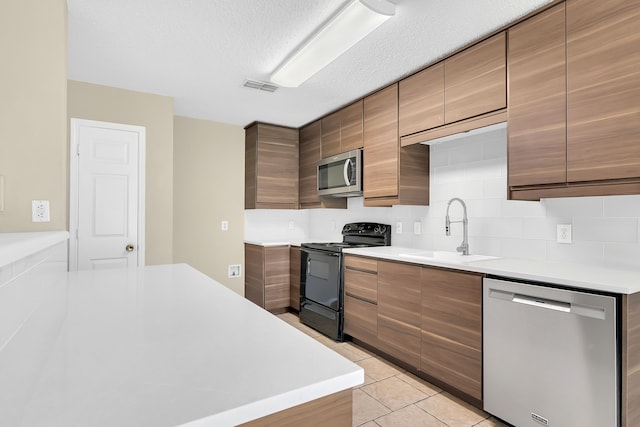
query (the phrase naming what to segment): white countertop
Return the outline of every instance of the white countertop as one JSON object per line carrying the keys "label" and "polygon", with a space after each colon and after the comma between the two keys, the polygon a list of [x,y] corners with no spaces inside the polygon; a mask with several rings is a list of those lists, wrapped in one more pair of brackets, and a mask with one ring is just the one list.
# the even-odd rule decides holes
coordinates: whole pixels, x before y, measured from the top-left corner
{"label": "white countertop", "polygon": [[640,292],[640,272],[580,264],[504,258],[471,262],[463,264],[450,262],[443,260],[426,260],[399,256],[403,254],[409,254],[424,251],[424,249],[406,248],[392,246],[350,249],[343,249],[344,253],[417,264],[434,266],[481,273],[568,286],[589,290],[625,294],[631,294]]}
{"label": "white countertop", "polygon": [[[71,272],[60,276],[60,292],[66,292],[66,312],[43,366],[29,378],[15,378],[10,369],[0,369],[0,425],[30,425],[65,426],[75,425],[110,426],[118,425],[155,426],[171,425],[230,426],[256,419],[363,383],[365,374],[361,368],[288,324],[187,265],[180,264],[149,267],[138,270],[111,270]],[[12,381],[32,381],[28,395],[12,396]],[[20,363],[20,352],[0,350],[0,364]],[[20,351],[30,352],[27,344]]]}
{"label": "white countertop", "polygon": [[5,233],[0,233],[0,267],[4,266],[26,257],[68,239],[70,234],[66,231],[52,231],[48,232],[27,232]]}

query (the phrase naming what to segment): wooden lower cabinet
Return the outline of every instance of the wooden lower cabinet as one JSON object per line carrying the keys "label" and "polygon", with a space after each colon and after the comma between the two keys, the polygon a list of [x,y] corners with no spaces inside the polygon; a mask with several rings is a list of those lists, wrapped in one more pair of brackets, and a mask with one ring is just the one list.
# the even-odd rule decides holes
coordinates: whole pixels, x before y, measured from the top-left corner
{"label": "wooden lower cabinet", "polygon": [[421,301],[421,326],[422,334],[420,370],[429,376],[453,387],[479,402],[482,400],[482,275],[477,274],[444,270],[424,267],[421,271],[422,288]]}
{"label": "wooden lower cabinet", "polygon": [[420,327],[421,323],[420,308],[421,282],[419,266],[390,262],[378,261],[378,340],[380,349],[391,356],[412,366],[420,366],[421,342],[420,344],[421,334]]}
{"label": "wooden lower cabinet", "polygon": [[378,288],[377,283],[377,260],[346,255],[344,263],[344,286],[345,290],[344,309],[344,332],[352,337],[372,345],[377,343],[378,328],[377,309]]}
{"label": "wooden lower cabinet", "polygon": [[290,279],[289,246],[264,246],[249,244],[245,244],[245,297],[266,310],[277,312],[285,312],[290,302]]}
{"label": "wooden lower cabinet", "polygon": [[300,247],[295,246],[291,246],[289,252],[289,262],[290,284],[290,307],[298,311],[300,310],[300,290],[301,256]]}

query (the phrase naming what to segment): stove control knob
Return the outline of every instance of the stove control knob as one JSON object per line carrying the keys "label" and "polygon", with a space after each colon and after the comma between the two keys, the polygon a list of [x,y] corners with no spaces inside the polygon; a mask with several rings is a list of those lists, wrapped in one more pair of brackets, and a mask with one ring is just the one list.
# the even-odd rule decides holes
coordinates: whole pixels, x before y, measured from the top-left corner
{"label": "stove control knob", "polygon": [[351,231],[351,224],[346,224],[345,226],[344,224],[343,231],[346,232]]}
{"label": "stove control knob", "polygon": [[384,234],[386,229],[387,228],[383,225],[379,225],[375,227],[374,232],[378,234]]}

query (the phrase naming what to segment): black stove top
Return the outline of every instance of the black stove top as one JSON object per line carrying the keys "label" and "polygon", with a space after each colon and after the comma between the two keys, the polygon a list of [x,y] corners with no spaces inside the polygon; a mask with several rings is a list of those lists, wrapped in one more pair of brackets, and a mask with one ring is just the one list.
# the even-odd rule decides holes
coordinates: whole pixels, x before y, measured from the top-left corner
{"label": "black stove top", "polygon": [[301,246],[305,248],[331,252],[340,252],[345,248],[355,248],[379,246],[389,246],[391,243],[391,227],[388,225],[375,223],[362,222],[358,223],[350,223],[345,225],[342,230],[343,242],[317,243],[303,243]]}

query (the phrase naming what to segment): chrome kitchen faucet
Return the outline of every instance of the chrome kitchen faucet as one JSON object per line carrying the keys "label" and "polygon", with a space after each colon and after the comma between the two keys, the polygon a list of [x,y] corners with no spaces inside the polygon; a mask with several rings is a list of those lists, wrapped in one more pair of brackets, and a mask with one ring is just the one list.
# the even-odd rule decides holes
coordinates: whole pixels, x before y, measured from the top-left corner
{"label": "chrome kitchen faucet", "polygon": [[[463,240],[460,246],[455,249],[459,252],[462,252],[463,255],[469,255],[468,232],[468,221],[466,204],[462,199],[458,198],[453,198],[449,200],[447,207],[445,223],[445,228],[446,236],[450,236],[450,225],[453,223],[463,223]],[[449,210],[451,205],[453,201],[458,201],[462,205],[463,209],[463,219],[459,221],[451,221],[449,217]]]}

